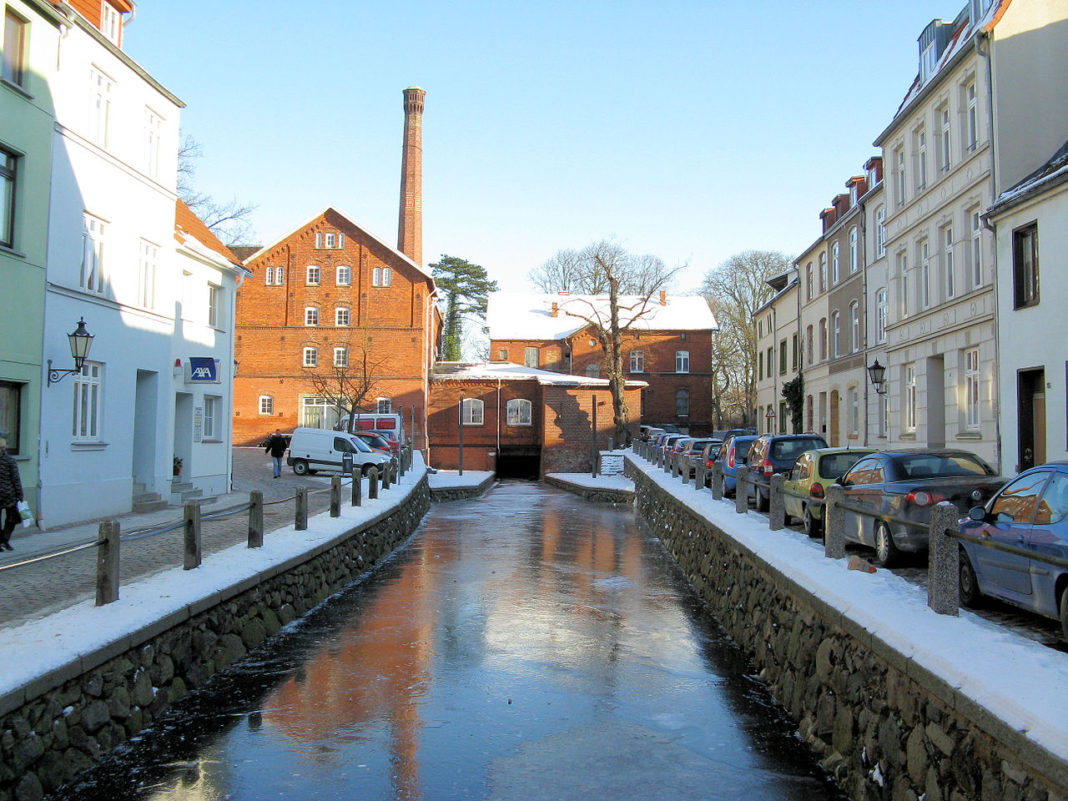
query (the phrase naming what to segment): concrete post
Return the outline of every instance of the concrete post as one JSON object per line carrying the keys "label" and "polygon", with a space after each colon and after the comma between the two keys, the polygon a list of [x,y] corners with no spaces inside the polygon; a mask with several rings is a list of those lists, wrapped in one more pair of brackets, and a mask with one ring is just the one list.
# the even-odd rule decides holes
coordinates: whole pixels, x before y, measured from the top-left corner
{"label": "concrete post", "polygon": [[739,465],[736,471],[736,482],[735,511],[740,514],[746,513],[748,509],[748,498],[749,486],[748,475],[749,471],[747,467]]}
{"label": "concrete post", "polygon": [[399,459],[395,457],[390,461],[391,477],[391,484],[399,484],[399,478],[400,474],[399,467]]}
{"label": "concrete post", "polygon": [[928,604],[936,613],[957,616],[959,613],[959,547],[955,538],[948,535],[958,531],[959,512],[952,503],[944,501],[937,504],[932,511],[929,533]]}
{"label": "concrete post", "polygon": [[389,490],[391,483],[391,462],[383,463],[381,477],[381,490]]}
{"label": "concrete post", "polygon": [[682,477],[682,485],[688,485],[689,481],[689,465],[686,459],[681,454],[677,460],[680,464],[678,469]]}
{"label": "concrete post", "polygon": [[825,556],[829,558],[843,558],[845,554],[845,520],[844,515],[838,507],[844,500],[844,491],[841,486],[832,484],[827,490],[823,512]]}
{"label": "concrete post", "polygon": [[718,500],[722,500],[724,493],[724,478],[722,465],[719,461],[713,462],[712,472],[711,487],[713,499]]}
{"label": "concrete post", "polygon": [[308,487],[298,487],[296,491],[295,506],[295,530],[302,531],[307,529],[308,511]]}
{"label": "concrete post", "polygon": [[375,499],[379,498],[378,491],[379,472],[377,467],[371,467],[368,472],[368,499]]}
{"label": "concrete post", "polygon": [[97,577],[96,584],[96,605],[101,606],[117,601],[119,597],[119,584],[120,572],[119,568],[120,526],[118,520],[107,520],[100,523],[98,529]]}
{"label": "concrete post", "polygon": [[201,536],[200,508],[197,502],[187,502],[184,508],[184,545],[183,568],[187,570],[194,569],[202,563]]}
{"label": "concrete post", "polygon": [[340,516],[341,498],[341,481],[340,476],[334,476],[331,478],[330,499],[329,509],[330,517],[335,518]]}
{"label": "concrete post", "polygon": [[670,462],[670,473],[672,478],[677,478],[679,474],[677,462],[670,453],[668,457]]}
{"label": "concrete post", "polygon": [[261,491],[252,491],[250,494],[250,502],[248,532],[248,548],[257,548],[263,546],[264,523],[263,522],[263,495]]}
{"label": "concrete post", "polygon": [[699,491],[703,489],[705,485],[706,475],[706,470],[703,463],[699,463],[695,468],[694,485],[695,491]]}
{"label": "concrete post", "polygon": [[353,470],[352,474],[351,497],[351,506],[358,507],[362,505],[362,481],[361,470],[358,468]]}
{"label": "concrete post", "polygon": [[775,474],[770,478],[769,501],[769,529],[773,531],[782,530],[785,526],[784,487],[785,476],[781,474]]}

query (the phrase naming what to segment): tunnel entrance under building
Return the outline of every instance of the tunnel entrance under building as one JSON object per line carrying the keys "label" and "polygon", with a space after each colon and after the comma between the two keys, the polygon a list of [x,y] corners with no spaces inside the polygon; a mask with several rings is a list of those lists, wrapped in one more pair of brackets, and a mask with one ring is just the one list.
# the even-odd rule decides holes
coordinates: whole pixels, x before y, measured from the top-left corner
{"label": "tunnel entrance under building", "polygon": [[510,478],[515,479],[538,480],[540,476],[540,466],[541,450],[540,446],[501,446],[498,453],[496,474],[498,478]]}

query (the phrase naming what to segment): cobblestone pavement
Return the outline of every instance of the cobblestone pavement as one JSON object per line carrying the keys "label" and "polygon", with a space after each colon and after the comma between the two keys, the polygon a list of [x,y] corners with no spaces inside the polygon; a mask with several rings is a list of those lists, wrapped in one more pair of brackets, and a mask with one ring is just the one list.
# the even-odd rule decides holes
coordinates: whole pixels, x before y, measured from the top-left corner
{"label": "cobblestone pavement", "polygon": [[[97,548],[85,549],[42,561],[38,557],[97,540],[98,519],[41,532],[36,529],[20,529],[11,540],[15,550],[0,555],[0,627],[9,627],[56,611],[95,595]],[[264,492],[264,535],[269,539],[271,531],[293,523],[295,490],[301,486],[309,486],[309,514],[325,511],[329,505],[329,475],[297,477],[286,467],[281,478],[272,479],[271,460],[259,448],[234,448],[233,492],[201,505],[202,518],[220,510],[247,503],[252,489]],[[183,530],[179,528],[162,534],[124,540],[120,548],[121,585],[139,577],[183,564]],[[248,514],[245,510],[223,519],[202,521],[202,556],[206,562],[212,553],[247,540]],[[121,537],[134,537],[139,531],[164,527],[182,521],[182,508],[172,507],[156,512],[118,516]]]}

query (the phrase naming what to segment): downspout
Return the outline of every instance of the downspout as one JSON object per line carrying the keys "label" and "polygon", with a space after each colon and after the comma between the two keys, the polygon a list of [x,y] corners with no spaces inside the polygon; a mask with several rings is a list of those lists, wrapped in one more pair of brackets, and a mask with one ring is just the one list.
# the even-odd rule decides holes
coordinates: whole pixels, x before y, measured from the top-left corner
{"label": "downspout", "polygon": [[[1001,437],[1001,411],[999,381],[1000,375],[1000,335],[999,282],[997,268],[997,236],[996,227],[985,216],[980,215],[984,228],[991,231],[994,236],[995,251],[991,269],[992,273],[994,311],[993,337],[994,351],[994,364],[991,388],[991,402],[996,405],[994,416],[995,431],[994,444],[996,470],[1001,473],[1003,459]],[[991,53],[982,49],[982,42],[989,35],[981,32],[975,40],[975,51],[986,63],[988,107],[988,126],[991,155],[990,179],[991,185],[991,204],[997,201],[997,155],[995,137],[993,103],[994,98]]]}
{"label": "downspout", "polygon": [[[236,315],[237,291],[243,284],[247,274],[242,269],[236,272],[234,288],[234,302],[230,304],[230,311],[229,318],[230,326],[229,359],[230,367],[233,371],[230,382],[229,405],[229,419],[233,421],[234,403],[234,386],[237,371],[235,358],[236,354]],[[227,451],[227,474],[229,478],[229,490],[233,492],[233,425],[229,429],[230,442]]]}
{"label": "downspout", "polygon": [[499,463],[500,458],[501,436],[501,419],[500,415],[501,409],[501,391],[502,381],[498,377],[497,384],[497,404],[496,437],[496,447],[495,468]]}
{"label": "downspout", "polygon": [[869,443],[870,429],[870,411],[869,407],[870,391],[866,366],[868,351],[867,343],[869,342],[869,311],[867,290],[868,286],[867,277],[867,250],[866,205],[862,200],[860,204],[860,233],[859,240],[863,247],[862,286],[862,296],[864,313],[863,318],[864,330],[864,346],[860,349],[864,357],[862,367],[861,382],[864,389],[864,436],[863,443],[866,447]]}

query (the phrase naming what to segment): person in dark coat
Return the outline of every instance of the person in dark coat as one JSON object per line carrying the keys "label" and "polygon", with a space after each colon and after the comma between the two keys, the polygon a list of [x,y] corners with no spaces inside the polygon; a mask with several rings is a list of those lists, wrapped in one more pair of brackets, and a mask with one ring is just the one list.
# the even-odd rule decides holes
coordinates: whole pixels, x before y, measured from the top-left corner
{"label": "person in dark coat", "polygon": [[5,438],[0,437],[0,512],[3,516],[3,523],[0,529],[0,548],[8,550],[14,550],[9,541],[12,533],[21,520],[17,504],[24,499],[23,490],[17,465],[6,449],[7,442]]}
{"label": "person in dark coat", "polygon": [[265,451],[271,455],[273,459],[273,474],[276,479],[280,477],[282,469],[282,459],[287,448],[287,443],[281,432],[277,429],[268,439],[266,444]]}

